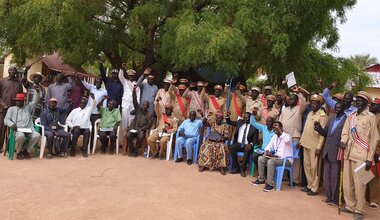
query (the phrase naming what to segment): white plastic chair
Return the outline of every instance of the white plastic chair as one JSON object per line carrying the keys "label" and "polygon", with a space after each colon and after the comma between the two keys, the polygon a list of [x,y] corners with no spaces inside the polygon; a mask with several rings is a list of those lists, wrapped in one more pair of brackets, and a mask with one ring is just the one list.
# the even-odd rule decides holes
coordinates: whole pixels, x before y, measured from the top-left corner
{"label": "white plastic chair", "polygon": [[[170,135],[170,137],[167,143],[166,156],[166,160],[169,161],[170,159],[172,149],[173,133],[174,135],[173,131]],[[149,157],[150,151],[150,147],[148,144],[147,157],[148,159]],[[151,136],[154,131],[155,130],[153,130],[151,130],[150,133]],[[160,141],[158,140],[155,142],[157,143]],[[162,133],[159,133],[159,135],[162,135]]]}
{"label": "white plastic chair", "polygon": [[41,124],[40,118],[37,118],[35,121],[35,125],[40,128],[41,132],[40,147],[40,158],[43,158],[44,152],[46,145],[46,140],[47,140],[45,135],[44,126],[42,125]]}
{"label": "white plastic chair", "polygon": [[[70,132],[68,131],[69,129],[69,128],[67,124],[61,124],[58,120],[58,125],[64,128],[64,131],[68,132]],[[90,146],[90,139],[87,146],[88,156],[90,153],[90,149],[89,144]],[[92,126],[90,126],[89,131],[90,129],[90,133],[91,135],[92,127]],[[72,134],[70,131],[71,139],[72,139]],[[90,134],[90,138],[91,140],[91,136]]]}
{"label": "white plastic chair", "polygon": [[[99,126],[98,128],[101,119],[97,119],[94,124],[94,139],[93,143],[92,154],[96,154],[95,153],[97,141],[100,136],[99,137],[98,132]],[[120,134],[120,124],[117,129],[117,133],[116,131],[117,137],[115,146],[116,148],[116,154],[118,154],[119,150],[119,144],[118,146]]]}

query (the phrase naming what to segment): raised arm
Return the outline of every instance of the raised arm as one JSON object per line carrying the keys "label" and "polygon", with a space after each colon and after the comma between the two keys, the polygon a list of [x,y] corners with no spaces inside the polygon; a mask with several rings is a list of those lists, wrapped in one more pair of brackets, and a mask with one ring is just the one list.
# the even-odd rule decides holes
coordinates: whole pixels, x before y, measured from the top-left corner
{"label": "raised arm", "polygon": [[89,83],[84,80],[81,80],[82,85],[88,90],[91,91],[92,90],[94,86],[93,85]]}
{"label": "raised arm", "polygon": [[120,68],[118,76],[120,81],[123,85],[126,85],[127,84],[127,80],[124,76],[124,71],[125,70],[121,69]]}
{"label": "raised arm", "polygon": [[297,95],[300,101],[300,112],[303,113],[305,111],[307,103],[306,104],[306,100],[305,98],[300,91],[298,94],[297,92]]}
{"label": "raised arm", "polygon": [[257,123],[257,121],[255,119],[254,115],[251,115],[250,122],[250,124],[258,130],[262,132],[263,132],[263,131],[266,126],[259,123]]}
{"label": "raised arm", "polygon": [[191,96],[189,88],[187,88],[182,95],[183,98],[191,98]]}
{"label": "raised arm", "polygon": [[136,84],[139,88],[142,84],[143,80],[144,80],[146,75],[144,74],[142,74],[139,78],[136,83]]}
{"label": "raised arm", "polygon": [[67,90],[71,90],[75,85],[72,78],[69,76],[66,78],[68,79],[68,83],[64,84],[66,85]]}
{"label": "raised arm", "polygon": [[330,92],[329,88],[325,88],[323,91],[322,96],[325,101],[330,108],[334,108],[337,102],[330,97]]}
{"label": "raised arm", "polygon": [[37,104],[40,100],[40,92],[39,88],[36,87],[36,93],[33,94],[33,96],[32,100],[27,106],[29,112],[32,113],[33,110]]}
{"label": "raised arm", "polygon": [[100,62],[99,66],[99,70],[101,77],[102,80],[105,84],[108,79],[108,77],[106,75],[106,71],[102,62],[101,64]]}

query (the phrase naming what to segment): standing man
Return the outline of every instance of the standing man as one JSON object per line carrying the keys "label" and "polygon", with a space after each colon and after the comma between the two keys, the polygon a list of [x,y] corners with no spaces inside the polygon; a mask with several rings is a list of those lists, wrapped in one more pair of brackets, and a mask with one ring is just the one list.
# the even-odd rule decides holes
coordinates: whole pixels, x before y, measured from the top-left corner
{"label": "standing man", "polygon": [[321,108],[322,97],[316,94],[313,94],[310,99],[311,112],[308,114],[303,132],[300,140],[297,147],[304,147],[304,167],[308,186],[301,190],[311,196],[318,194],[319,181],[318,174],[318,162],[320,153],[323,146],[324,140],[324,136],[321,135],[314,130],[315,125],[319,124],[324,128],[328,119],[326,114]]}
{"label": "standing man", "polygon": [[36,72],[32,74],[31,73],[29,77],[30,83],[27,79],[27,73],[31,66],[27,66],[25,69],[22,80],[22,83],[25,89],[27,90],[26,103],[27,104],[31,102],[35,93],[36,93],[35,87],[38,87],[40,98],[39,102],[38,102],[33,110],[32,115],[34,121],[38,116],[39,118],[45,104],[45,88],[41,85],[45,80],[45,76],[40,73],[41,72]]}
{"label": "standing man", "polygon": [[[235,137],[233,143],[230,147],[230,153],[232,160],[232,168],[230,173],[240,173],[242,177],[246,177],[245,171],[251,155],[253,147],[258,143],[258,130],[250,124],[251,113],[247,112],[244,114],[244,118],[237,121],[232,121],[230,118],[230,112],[227,112],[226,123],[236,127]],[[240,168],[239,167],[237,157],[237,152],[244,152],[244,156],[242,164]]]}
{"label": "standing man", "polygon": [[344,105],[339,101],[335,106],[335,113],[334,117],[330,118],[328,122],[324,128],[319,124],[321,123],[316,123],[314,129],[322,136],[326,138],[324,146],[322,155],[324,162],[324,183],[326,198],[325,202],[329,205],[334,206],[338,205],[338,197],[339,175],[341,167],[341,163],[337,157],[339,149],[339,145],[341,140],[341,135],[344,124],[347,117],[344,113]]}
{"label": "standing man", "polygon": [[[140,86],[141,93],[140,108],[144,102],[147,101],[149,102],[149,111],[153,116],[154,112],[154,102],[156,94],[157,94],[158,88],[157,86],[153,84],[156,77],[149,73],[151,73],[151,69],[149,68],[147,68],[144,72],[139,78],[136,84],[139,88]],[[143,81],[146,77],[147,79],[147,83],[143,82]]]}
{"label": "standing man", "polygon": [[46,159],[51,159],[53,155],[53,145],[55,137],[62,139],[61,143],[55,145],[60,147],[55,149],[57,156],[65,157],[70,139],[71,135],[62,128],[59,124],[65,124],[65,120],[66,116],[71,110],[71,106],[66,109],[61,109],[57,108],[57,103],[58,103],[56,98],[51,98],[48,102],[48,107],[41,113],[40,117],[41,121],[41,125],[44,126],[45,134],[47,141],[48,154],[46,155]]}
{"label": "standing man", "polygon": [[273,87],[271,86],[265,86],[264,89],[264,93],[261,97],[261,100],[265,108],[266,106],[267,108],[267,100],[268,100],[267,98],[268,96],[273,94]]}
{"label": "standing man", "polygon": [[169,88],[172,86],[170,81],[166,79],[164,79],[164,81],[163,88],[159,89],[156,95],[155,100],[154,106],[156,110],[156,105],[159,112],[156,112],[157,120],[157,122],[161,121],[161,117],[164,112],[165,114],[165,107],[166,105],[174,103],[174,100],[170,94]]}
{"label": "standing man", "polygon": [[[291,136],[293,141],[297,143],[299,142],[301,135],[302,121],[302,117],[306,107],[306,101],[303,95],[299,91],[298,87],[293,87],[292,90],[297,93],[289,96],[289,106],[283,109],[281,116],[280,114],[279,120],[283,125],[283,130]],[[300,159],[295,159],[293,163],[293,168],[294,170],[293,175],[293,179],[296,185],[301,184],[300,171],[301,173],[301,166]],[[301,103],[298,105],[298,101]]]}
{"label": "standing man", "polygon": [[103,82],[105,85],[107,92],[108,92],[109,100],[115,100],[116,102],[116,108],[121,105],[122,101],[123,93],[123,86],[119,79],[118,75],[119,71],[117,69],[113,69],[111,72],[111,76],[109,77],[106,76],[106,71],[104,67],[102,62],[101,61],[99,68],[101,74],[101,78]]}
{"label": "standing man", "polygon": [[122,108],[122,118],[121,131],[122,143],[124,146],[124,135],[128,127],[129,127],[135,116],[135,115],[130,113],[135,109],[134,102],[132,96],[134,89],[136,93],[137,105],[140,101],[140,87],[137,86],[136,81],[134,81],[134,78],[136,73],[134,70],[130,69],[126,71],[127,73],[127,78],[124,77],[124,73],[126,66],[127,68],[126,64],[123,64],[123,65],[119,72],[119,77],[121,84],[122,82],[123,87]]}
{"label": "standing man", "polygon": [[365,163],[365,172],[370,172],[375,152],[379,139],[379,135],[376,123],[376,116],[367,109],[368,103],[372,103],[372,97],[366,92],[360,90],[356,96],[356,101],[357,111],[349,115],[345,123],[343,128],[340,147],[345,150],[344,155],[343,186],[344,198],[347,205],[340,210],[350,213],[354,213],[354,219],[363,219],[365,206],[365,196],[366,186],[361,181],[355,169]]}
{"label": "standing man", "polygon": [[61,72],[56,75],[56,82],[50,85],[49,86],[47,92],[46,100],[50,100],[51,98],[55,98],[57,101],[57,107],[61,109],[68,109],[70,106],[69,99],[68,95],[70,90],[74,87],[74,85],[73,81],[70,76],[66,79],[68,79],[68,83],[64,83],[64,76]]}
{"label": "standing man", "polygon": [[[231,120],[235,121],[239,118],[237,117],[243,117],[243,113],[245,108],[245,104],[243,103],[243,99],[244,100],[242,96],[239,97],[237,94],[238,89],[240,94],[244,94],[244,93],[246,89],[247,88],[239,83],[236,86],[236,90],[233,92],[231,92],[231,99],[230,108],[225,110],[231,112],[230,119],[231,117]],[[225,89],[225,94],[228,94],[228,84],[226,84]]]}
{"label": "standing man", "polygon": [[[192,164],[193,154],[192,155],[193,146],[197,141],[198,137],[200,134],[200,130],[203,125],[203,123],[201,119],[196,119],[197,115],[195,111],[191,111],[189,115],[189,118],[184,121],[178,128],[179,132],[179,134],[178,138],[175,143],[175,147],[179,155],[175,162],[178,163],[183,161],[182,154],[182,148],[184,147],[186,148],[187,158],[187,164],[190,165]],[[196,157],[199,155],[193,155]]]}
{"label": "standing man", "polygon": [[[354,94],[351,92],[346,92],[343,97],[343,103],[345,107],[345,113],[347,117],[352,113],[357,111],[357,108],[352,105]],[[335,99],[330,97],[330,90],[334,89],[338,84],[336,83],[338,82],[333,82],[329,88],[326,87],[323,91],[322,95],[324,100],[330,108],[334,108],[334,107],[337,102]],[[322,80],[318,80],[318,82],[322,85],[323,85]]]}
{"label": "standing man", "polygon": [[257,87],[255,86],[251,88],[251,93],[252,94],[243,96],[240,92],[241,91],[237,90],[237,94],[240,99],[244,101],[243,102],[246,108],[245,111],[248,112],[252,112],[255,107],[261,110],[264,106],[260,98],[259,97],[261,90]]}
{"label": "standing man", "polygon": [[[167,149],[167,144],[169,140],[171,134],[176,132],[178,124],[178,119],[176,118],[172,115],[173,109],[173,105],[169,104],[168,103],[165,107],[165,113],[160,117],[161,119],[157,127],[153,132],[148,138],[147,141],[151,151],[152,157],[152,159],[155,159],[159,157],[163,159],[164,155],[164,151],[168,150]],[[158,106],[155,106],[155,110],[157,115],[160,114],[159,111]],[[157,149],[157,145],[156,141],[159,140],[159,145],[160,149]],[[160,138],[160,134],[162,135]],[[163,135],[165,134],[166,136]]]}
{"label": "standing man", "polygon": [[[16,102],[16,106],[13,106],[9,108],[4,119],[5,125],[12,128],[15,136],[16,146],[17,159],[22,160],[23,158],[27,159],[31,158],[29,154],[33,151],[34,145],[38,142],[40,138],[40,134],[35,130],[32,117],[32,112],[35,106],[39,100],[39,90],[40,89],[36,88],[36,92],[33,97],[33,100],[28,105],[24,106],[25,96],[23,93],[20,93],[15,96],[14,101]],[[27,145],[27,149],[22,149],[26,136],[30,139]],[[29,129],[29,132],[25,132],[21,130],[21,128],[25,129]]]}
{"label": "standing man", "polygon": [[[215,85],[214,88],[214,95],[210,95],[202,94],[204,95],[203,98],[207,103],[208,109],[206,109],[206,114],[209,116],[213,116],[209,118],[209,120],[215,118],[217,112],[224,114],[224,113],[226,106],[226,99],[223,97],[221,97],[221,94],[223,90],[223,87],[220,85]],[[211,124],[214,122],[210,121],[208,122]]]}
{"label": "standing man", "polygon": [[17,94],[22,92],[22,89],[21,84],[17,77],[17,71],[16,67],[13,66],[8,69],[8,74],[10,75],[6,78],[1,78],[0,81],[0,151],[1,153],[4,141],[6,129],[4,125],[4,119],[7,112],[8,108],[15,105],[15,101],[13,99],[16,95]]}
{"label": "standing man", "polygon": [[186,87],[184,84],[180,84],[178,87],[178,88],[173,85],[171,85],[169,89],[169,93],[171,97],[171,99],[175,100],[174,104],[173,105],[173,113],[174,117],[178,119],[178,124],[180,124],[187,118],[188,114],[188,103],[186,98],[182,97],[183,94],[187,88]]}
{"label": "standing man", "polygon": [[[72,138],[72,143],[70,155],[75,157],[76,153],[77,142],[80,135],[83,135],[83,140],[82,153],[83,157],[88,157],[88,147],[90,135],[91,122],[90,121],[91,114],[96,106],[95,95],[92,93],[90,93],[90,99],[88,100],[84,97],[82,98],[81,103],[79,108],[73,109],[66,119],[66,124],[71,128]],[[90,105],[87,105],[89,101]]]}
{"label": "standing man", "polygon": [[267,119],[270,117],[274,119],[274,121],[277,121],[278,118],[280,113],[274,105],[276,100],[276,97],[273,95],[267,95],[266,98],[266,107],[262,108],[260,112],[260,122],[261,124],[265,124]]}
{"label": "standing man", "polygon": [[202,113],[204,116],[206,107],[205,104],[206,104],[203,98],[204,96],[205,90],[205,86],[207,86],[207,82],[206,84],[200,81],[196,83],[198,84],[192,83],[190,86],[190,88],[186,89],[182,96],[183,97],[187,99],[190,99],[190,102],[188,106],[188,111],[190,112],[194,111],[196,113],[196,117],[202,117]]}

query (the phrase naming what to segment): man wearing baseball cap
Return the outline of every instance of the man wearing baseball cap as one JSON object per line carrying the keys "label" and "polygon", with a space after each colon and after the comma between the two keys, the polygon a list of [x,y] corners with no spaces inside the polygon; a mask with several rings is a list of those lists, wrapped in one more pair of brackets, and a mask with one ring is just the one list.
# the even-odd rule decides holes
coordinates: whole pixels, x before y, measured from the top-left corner
{"label": "man wearing baseball cap", "polygon": [[[11,106],[8,110],[4,120],[5,125],[13,129],[14,135],[15,135],[16,145],[15,147],[17,155],[17,159],[21,160],[25,158],[25,159],[29,159],[30,157],[29,153],[33,152],[34,145],[38,142],[40,138],[40,134],[35,130],[32,117],[32,112],[35,106],[39,100],[39,92],[38,88],[37,88],[32,101],[28,105],[24,105],[25,97],[24,93],[20,93],[15,96],[14,101],[16,102],[16,106]],[[25,138],[29,138],[29,141],[27,145],[26,149],[22,149],[25,141]],[[27,129],[28,131],[24,130]]]}
{"label": "man wearing baseball cap", "polygon": [[376,116],[370,112],[367,106],[372,102],[372,98],[366,91],[359,91],[356,97],[356,101],[357,111],[350,114],[347,119],[343,128],[340,146],[344,151],[343,189],[346,206],[341,209],[344,212],[353,213],[355,219],[362,219],[365,211],[365,193],[367,185],[362,183],[361,179],[358,172],[354,170],[364,163],[365,165],[365,172],[370,172],[376,148],[379,141],[379,133],[377,129]]}

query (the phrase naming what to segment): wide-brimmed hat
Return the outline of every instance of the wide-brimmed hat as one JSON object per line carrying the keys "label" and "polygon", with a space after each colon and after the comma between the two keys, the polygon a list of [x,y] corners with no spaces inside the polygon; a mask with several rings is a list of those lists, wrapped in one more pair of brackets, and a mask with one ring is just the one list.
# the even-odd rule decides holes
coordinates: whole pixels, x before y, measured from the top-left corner
{"label": "wide-brimmed hat", "polygon": [[136,71],[132,69],[129,69],[126,71],[128,76],[134,76],[136,73]]}
{"label": "wide-brimmed hat", "polygon": [[25,94],[23,93],[20,93],[16,94],[15,98],[13,98],[13,100],[18,101],[24,101],[25,99]]}
{"label": "wide-brimmed hat", "polygon": [[357,97],[361,97],[368,101],[369,104],[373,102],[373,99],[369,93],[364,91],[359,91],[356,96]]}
{"label": "wide-brimmed hat", "polygon": [[46,79],[47,78],[43,75],[42,74],[41,72],[36,72],[29,75],[29,80],[33,82],[33,79],[36,75],[37,76],[41,77],[41,79],[40,83],[44,82]]}

